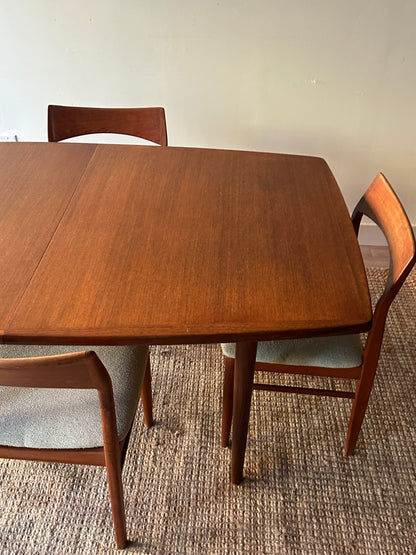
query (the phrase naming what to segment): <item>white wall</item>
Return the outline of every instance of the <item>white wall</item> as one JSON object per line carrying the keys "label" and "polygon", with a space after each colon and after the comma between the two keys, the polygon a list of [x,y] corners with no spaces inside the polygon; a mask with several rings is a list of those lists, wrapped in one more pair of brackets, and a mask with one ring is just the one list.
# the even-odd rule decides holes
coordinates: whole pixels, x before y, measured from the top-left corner
{"label": "white wall", "polygon": [[161,105],[166,107],[170,145],[247,149],[320,155],[328,160],[350,209],[378,171],[383,171],[395,187],[412,220],[416,224],[416,196],[414,182],[416,159],[416,31],[416,1],[409,0],[42,0],[2,0],[0,4],[0,29],[2,44],[0,63],[0,133],[16,131],[20,140],[46,140],[46,107],[50,103],[102,106],[134,106]]}

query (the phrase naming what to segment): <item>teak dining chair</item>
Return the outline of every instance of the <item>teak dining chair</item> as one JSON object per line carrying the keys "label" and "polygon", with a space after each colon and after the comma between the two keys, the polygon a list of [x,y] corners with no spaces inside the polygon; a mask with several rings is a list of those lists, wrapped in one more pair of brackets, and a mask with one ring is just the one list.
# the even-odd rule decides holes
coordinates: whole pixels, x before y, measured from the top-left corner
{"label": "teak dining chair", "polygon": [[164,107],[123,108],[103,108],[68,106],[48,105],[48,136],[49,142],[56,142],[70,138],[89,134],[110,133],[129,135],[144,139],[162,146],[167,146],[167,131]]}
{"label": "teak dining chair", "polygon": [[[0,345],[0,445],[0,457],[6,458],[60,462],[106,467],[116,541],[118,548],[125,548],[127,539],[121,473],[139,397],[148,355],[148,346],[120,347],[92,347],[93,351],[68,352],[69,347]],[[27,355],[34,352],[41,355],[33,358]]]}
{"label": "teak dining chair", "polygon": [[[352,408],[344,451],[345,456],[353,453],[365,414],[377,367],[388,310],[395,297],[415,263],[415,240],[411,226],[402,205],[385,177],[379,173],[359,202],[352,215],[352,222],[357,235],[363,214],[367,216],[381,228],[388,242],[390,253],[390,269],[384,291],[377,303],[373,315],[372,327],[368,333],[364,349],[359,335],[350,335],[261,342],[258,343],[255,371],[294,374],[349,379],[356,381],[355,392],[284,386],[254,383],[252,388],[271,391],[353,398]],[[234,361],[235,363],[235,343],[222,344],[225,363],[222,430],[222,446],[228,446],[232,419]]]}
{"label": "teak dining chair", "polygon": [[[167,146],[167,128],[164,107],[118,108],[102,108],[70,106],[48,105],[48,136],[49,142],[57,142],[70,138],[84,135],[100,133],[113,133],[133,136],[147,140],[162,146]],[[149,427],[153,425],[152,394],[150,360],[149,358],[143,383],[142,398],[145,425]]]}

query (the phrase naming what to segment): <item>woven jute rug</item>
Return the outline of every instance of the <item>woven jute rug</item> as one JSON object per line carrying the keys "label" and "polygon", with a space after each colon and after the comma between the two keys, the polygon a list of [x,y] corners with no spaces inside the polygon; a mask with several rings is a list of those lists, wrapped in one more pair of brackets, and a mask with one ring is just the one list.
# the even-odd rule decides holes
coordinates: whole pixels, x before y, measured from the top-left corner
{"label": "woven jute rug", "polygon": [[[230,485],[230,450],[220,448],[221,394],[223,369],[219,345],[201,345],[152,348],[155,425],[149,430],[144,427],[141,407],[138,411],[123,474],[129,544],[126,553],[167,554],[291,554],[306,553],[403,554],[416,552],[416,275],[413,271],[391,309],[376,380],[355,455],[345,458],[342,454],[351,400],[254,392],[244,472],[245,478],[240,486]],[[0,460],[0,553],[9,553],[116,553],[105,472],[103,468]],[[368,273],[372,294],[379,293],[386,275],[384,270],[371,269]]]}

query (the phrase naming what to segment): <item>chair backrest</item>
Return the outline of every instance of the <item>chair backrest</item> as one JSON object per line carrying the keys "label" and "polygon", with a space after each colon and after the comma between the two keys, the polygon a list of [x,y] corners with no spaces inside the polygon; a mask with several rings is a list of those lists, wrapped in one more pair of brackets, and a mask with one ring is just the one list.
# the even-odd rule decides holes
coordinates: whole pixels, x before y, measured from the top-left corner
{"label": "chair backrest", "polygon": [[109,374],[96,353],[92,351],[85,351],[52,356],[31,358],[0,359],[0,385],[19,387],[81,389],[97,389],[100,403],[104,440],[113,443],[117,440],[117,429],[112,384]]}
{"label": "chair backrest", "polygon": [[367,342],[381,343],[385,322],[390,305],[416,262],[416,250],[415,239],[411,225],[402,205],[391,186],[383,174],[379,173],[358,203],[352,215],[352,221],[357,235],[363,214],[374,221],[381,229],[387,240],[390,253],[390,262],[388,278],[383,293],[378,301],[374,311],[373,324]]}
{"label": "chair backrest", "polygon": [[163,146],[167,146],[167,133],[164,107],[136,108],[98,108],[67,106],[48,105],[48,138],[50,142],[57,142],[69,138],[83,135],[101,133],[114,133],[135,136]]}

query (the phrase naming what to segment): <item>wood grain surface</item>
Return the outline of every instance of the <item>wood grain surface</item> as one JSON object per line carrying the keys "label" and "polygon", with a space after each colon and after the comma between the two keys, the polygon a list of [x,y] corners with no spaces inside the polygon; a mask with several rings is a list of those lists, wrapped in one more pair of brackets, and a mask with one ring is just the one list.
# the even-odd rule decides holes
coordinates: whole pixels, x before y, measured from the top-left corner
{"label": "wood grain surface", "polygon": [[[347,209],[333,175],[323,159],[300,156],[202,149],[100,145],[61,145],[51,150],[36,156],[27,144],[25,164],[8,169],[16,190],[27,187],[29,201],[34,195],[45,214],[44,198],[51,202],[56,213],[52,223],[38,222],[38,211],[27,206],[27,227],[29,236],[40,237],[41,246],[32,256],[32,265],[20,262],[13,271],[27,273],[26,282],[18,287],[22,297],[5,304],[14,314],[5,331],[7,341],[66,343],[183,343],[259,339],[367,330],[372,317],[363,263]],[[14,213],[12,196],[5,209],[8,214]],[[66,179],[57,181],[59,170]],[[8,248],[15,252],[15,239]],[[56,219],[63,215],[55,232]]]}
{"label": "wood grain surface", "polygon": [[73,194],[95,148],[95,145],[71,145],[64,149],[47,144],[4,143],[0,144],[0,192],[1,196],[0,213],[0,329],[4,328],[15,309],[46,249]]}

